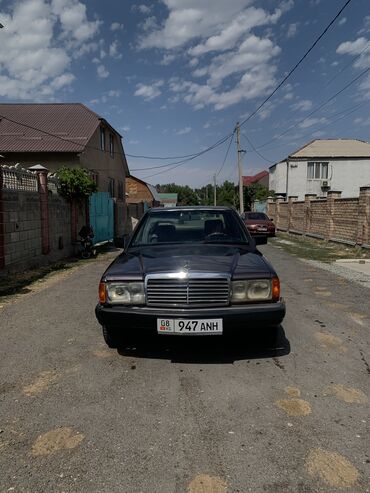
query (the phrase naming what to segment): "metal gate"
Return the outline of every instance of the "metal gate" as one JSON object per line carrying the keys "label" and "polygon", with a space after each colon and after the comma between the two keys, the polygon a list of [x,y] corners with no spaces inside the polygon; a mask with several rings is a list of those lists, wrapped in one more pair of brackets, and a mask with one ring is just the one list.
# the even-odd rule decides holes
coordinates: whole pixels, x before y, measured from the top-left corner
{"label": "metal gate", "polygon": [[108,192],[98,192],[90,195],[89,206],[90,224],[94,232],[94,244],[109,241],[113,241],[114,235],[114,204],[113,200]]}

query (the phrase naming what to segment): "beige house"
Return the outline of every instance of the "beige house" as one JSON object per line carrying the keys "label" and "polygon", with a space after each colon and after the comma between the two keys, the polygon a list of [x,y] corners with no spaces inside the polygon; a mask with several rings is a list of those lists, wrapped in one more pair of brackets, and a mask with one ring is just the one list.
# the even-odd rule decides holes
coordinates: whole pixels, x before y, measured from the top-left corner
{"label": "beige house", "polygon": [[120,201],[125,201],[125,179],[129,174],[128,166],[122,144],[122,137],[106,120],[80,103],[52,104],[0,104],[0,154],[5,157],[1,162],[8,165],[20,163],[25,169],[39,163],[52,172],[56,172],[61,166],[76,167],[83,167],[90,171],[98,186],[98,191],[109,192],[112,197]]}

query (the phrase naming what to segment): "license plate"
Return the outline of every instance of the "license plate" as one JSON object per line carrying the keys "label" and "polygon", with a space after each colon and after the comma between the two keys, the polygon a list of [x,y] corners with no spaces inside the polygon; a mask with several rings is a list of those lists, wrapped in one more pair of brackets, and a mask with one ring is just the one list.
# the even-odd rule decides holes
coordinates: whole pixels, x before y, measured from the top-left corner
{"label": "license plate", "polygon": [[223,334],[223,319],[157,319],[157,332],[160,334],[164,334],[169,333],[183,335],[200,335]]}
{"label": "license plate", "polygon": [[260,227],[258,228],[257,229],[257,230],[263,232],[267,231],[267,228],[265,227]]}

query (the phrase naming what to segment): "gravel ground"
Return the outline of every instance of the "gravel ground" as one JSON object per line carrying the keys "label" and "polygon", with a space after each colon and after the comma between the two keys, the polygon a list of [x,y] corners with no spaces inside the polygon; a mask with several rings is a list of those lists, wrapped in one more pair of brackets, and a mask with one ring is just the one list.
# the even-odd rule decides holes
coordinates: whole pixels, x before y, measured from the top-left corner
{"label": "gravel ground", "polygon": [[339,276],[348,280],[356,283],[362,286],[370,289],[370,276],[366,274],[354,271],[354,270],[345,267],[336,263],[330,263],[330,264],[318,261],[301,259],[302,261],[324,270],[328,271]]}

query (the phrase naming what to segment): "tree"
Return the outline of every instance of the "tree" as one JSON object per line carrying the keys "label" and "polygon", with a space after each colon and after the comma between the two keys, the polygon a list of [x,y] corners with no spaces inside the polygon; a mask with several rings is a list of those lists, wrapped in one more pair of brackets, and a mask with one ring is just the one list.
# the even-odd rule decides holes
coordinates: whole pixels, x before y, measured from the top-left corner
{"label": "tree", "polygon": [[97,185],[91,178],[86,170],[82,168],[75,168],[61,167],[56,173],[59,180],[60,188],[60,193],[70,201],[76,200],[81,202],[89,197],[93,193],[97,191]]}
{"label": "tree", "polygon": [[193,189],[186,185],[186,186],[177,185],[174,183],[169,183],[171,184],[155,185],[159,193],[178,193],[178,205],[199,205],[199,200],[198,196]]}
{"label": "tree", "polygon": [[258,183],[254,183],[250,185],[245,187],[244,188],[244,202],[245,210],[251,210],[254,201],[263,201],[267,199],[270,193],[267,187]]}

